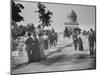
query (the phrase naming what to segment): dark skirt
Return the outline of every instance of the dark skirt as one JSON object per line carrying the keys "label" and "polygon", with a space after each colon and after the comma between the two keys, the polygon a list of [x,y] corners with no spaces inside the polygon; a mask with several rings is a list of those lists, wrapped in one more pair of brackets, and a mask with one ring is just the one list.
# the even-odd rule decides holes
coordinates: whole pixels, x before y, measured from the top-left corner
{"label": "dark skirt", "polygon": [[38,45],[34,45],[32,51],[31,58],[31,62],[36,62],[41,60],[41,56],[39,46]]}
{"label": "dark skirt", "polygon": [[48,48],[48,40],[47,39],[43,41],[45,41],[45,50],[49,49]]}
{"label": "dark skirt", "polygon": [[78,39],[79,46],[79,50],[82,51],[83,51],[83,43],[81,38]]}

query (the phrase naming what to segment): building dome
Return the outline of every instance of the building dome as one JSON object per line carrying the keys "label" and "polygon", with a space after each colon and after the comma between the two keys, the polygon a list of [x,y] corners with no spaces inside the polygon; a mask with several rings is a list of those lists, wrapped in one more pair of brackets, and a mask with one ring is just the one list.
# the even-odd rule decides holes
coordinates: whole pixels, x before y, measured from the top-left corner
{"label": "building dome", "polygon": [[79,25],[79,23],[77,21],[77,16],[74,10],[72,9],[67,15],[67,19],[65,23],[63,24],[68,25]]}
{"label": "building dome", "polygon": [[[79,27],[79,23],[77,21],[77,16],[74,10],[72,9],[67,15],[67,19],[65,23],[64,22],[65,28],[66,31],[66,27],[70,33],[71,31],[70,36],[71,34],[72,33],[74,29]],[[66,35],[66,32],[65,33]]]}
{"label": "building dome", "polygon": [[72,22],[77,22],[77,16],[74,10],[72,9],[67,15],[67,22],[74,23]]}
{"label": "building dome", "polygon": [[77,16],[73,9],[68,13],[68,16],[66,17],[76,17]]}

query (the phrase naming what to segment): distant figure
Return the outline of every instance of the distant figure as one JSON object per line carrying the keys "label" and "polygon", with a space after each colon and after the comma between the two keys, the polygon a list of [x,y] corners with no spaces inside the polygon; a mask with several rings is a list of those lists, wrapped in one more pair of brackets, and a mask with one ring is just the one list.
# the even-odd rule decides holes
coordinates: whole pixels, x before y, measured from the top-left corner
{"label": "distant figure", "polygon": [[53,33],[55,34],[54,37],[54,45],[56,46],[58,41],[58,37],[57,33]]}
{"label": "distant figure", "polygon": [[43,36],[45,43],[45,50],[49,49],[48,48],[48,37],[46,33],[43,35]]}
{"label": "distant figure", "polygon": [[83,44],[82,40],[80,36],[80,33],[78,37],[78,42],[79,50],[82,51],[83,51],[84,47],[83,49]]}
{"label": "distant figure", "polygon": [[95,35],[93,29],[91,27],[89,34],[88,40],[89,44],[90,55],[94,55],[94,48],[95,38],[96,40]]}
{"label": "distant figure", "polygon": [[53,32],[55,33],[51,33],[50,38],[51,47],[52,46],[56,46],[57,45],[58,37],[57,33]]}
{"label": "distant figure", "polygon": [[75,30],[72,34],[73,41],[74,45],[74,49],[77,50],[78,44],[78,40],[76,31]]}

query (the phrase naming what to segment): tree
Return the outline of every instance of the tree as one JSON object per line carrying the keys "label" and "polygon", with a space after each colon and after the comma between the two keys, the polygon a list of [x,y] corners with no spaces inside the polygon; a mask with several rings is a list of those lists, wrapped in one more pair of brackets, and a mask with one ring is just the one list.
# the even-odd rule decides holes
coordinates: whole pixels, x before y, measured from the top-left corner
{"label": "tree", "polygon": [[11,3],[11,8],[12,14],[11,19],[16,22],[20,22],[22,19],[24,21],[23,17],[19,14],[21,11],[21,9],[24,9],[24,6],[21,4],[17,3],[17,4],[12,0]]}
{"label": "tree", "polygon": [[12,24],[11,22],[12,28],[12,36],[15,40],[18,36],[21,36],[25,34],[25,27],[23,26],[19,26],[19,28],[16,22],[20,22],[22,19],[24,21],[23,17],[18,13],[21,13],[21,9],[24,9],[24,6],[22,4],[16,3],[12,0],[11,1],[11,16]]}
{"label": "tree", "polygon": [[45,7],[46,9],[45,5],[44,5],[39,2],[38,4],[38,8],[39,10],[35,12],[38,12],[39,13],[39,17],[40,21],[38,22],[43,22],[40,24],[44,26],[42,27],[46,26],[50,26],[51,25],[50,22],[52,22],[51,18],[52,12],[49,11],[49,9],[46,13]]}
{"label": "tree", "polygon": [[24,36],[26,32],[27,28],[25,26],[19,25],[21,26],[14,27],[12,30],[12,37],[15,39],[20,36]]}

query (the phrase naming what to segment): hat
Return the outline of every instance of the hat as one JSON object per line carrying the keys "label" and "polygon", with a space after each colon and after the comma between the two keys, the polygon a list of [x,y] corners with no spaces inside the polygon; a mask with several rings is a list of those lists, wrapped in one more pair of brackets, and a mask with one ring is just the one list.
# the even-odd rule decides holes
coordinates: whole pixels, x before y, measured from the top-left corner
{"label": "hat", "polygon": [[37,35],[42,36],[42,33],[41,32]]}

